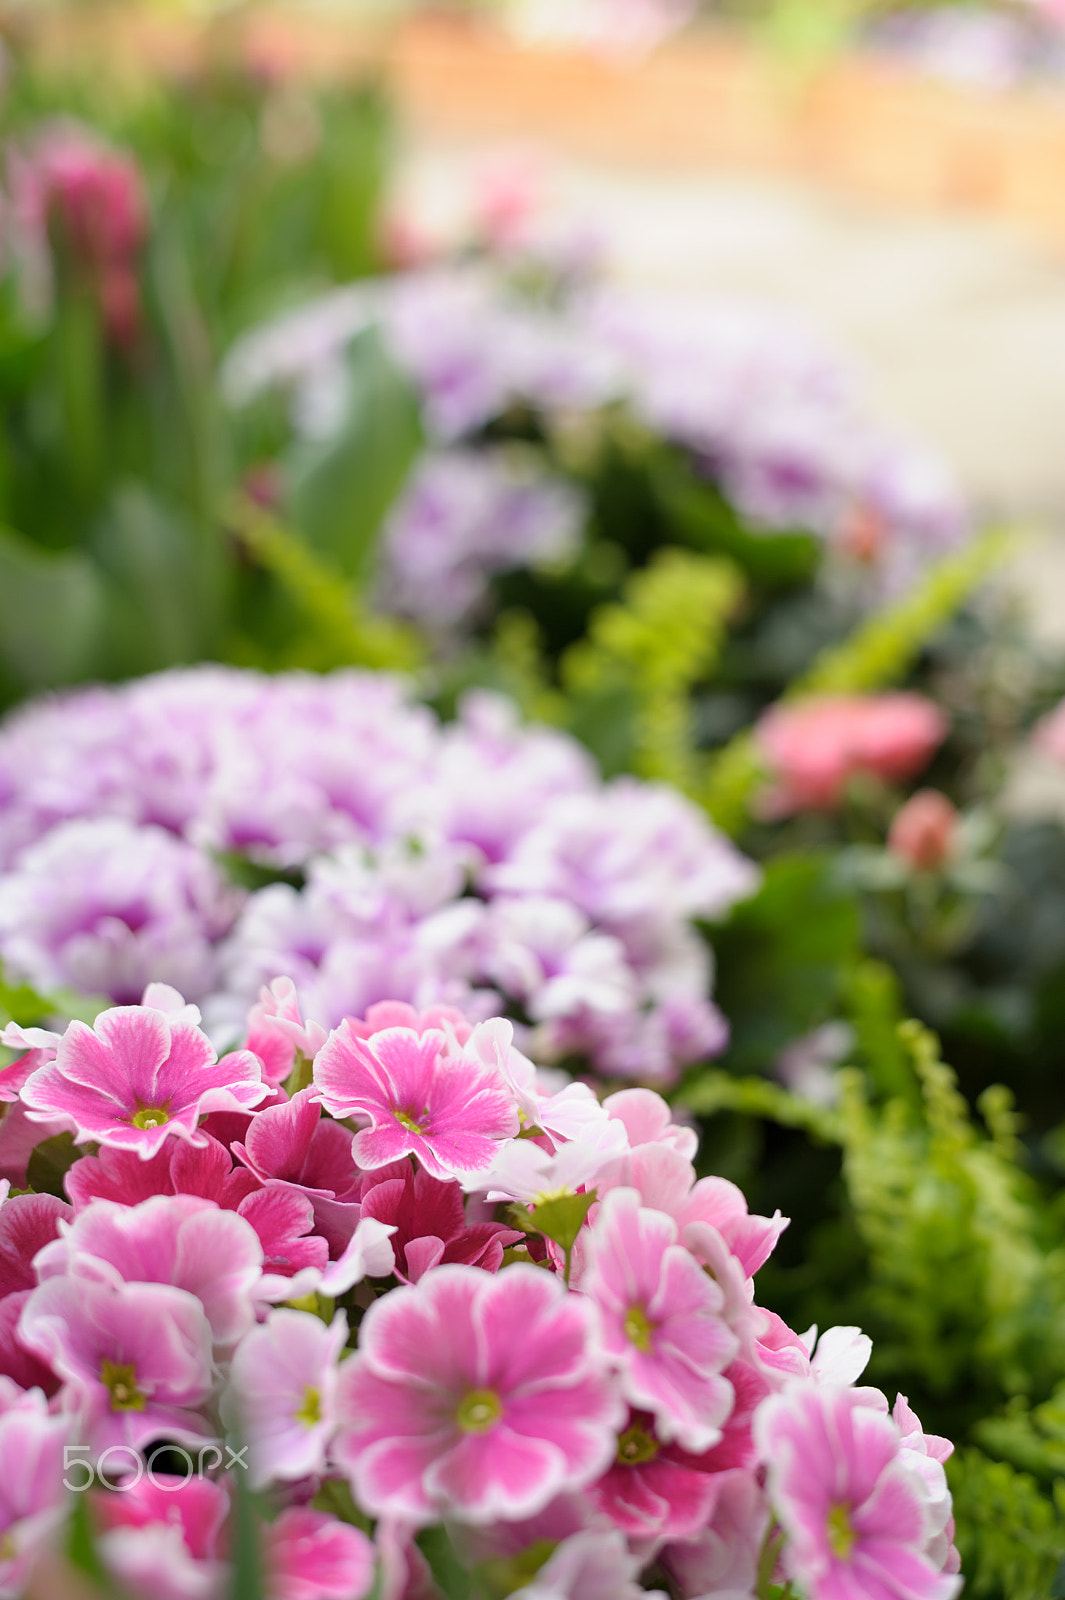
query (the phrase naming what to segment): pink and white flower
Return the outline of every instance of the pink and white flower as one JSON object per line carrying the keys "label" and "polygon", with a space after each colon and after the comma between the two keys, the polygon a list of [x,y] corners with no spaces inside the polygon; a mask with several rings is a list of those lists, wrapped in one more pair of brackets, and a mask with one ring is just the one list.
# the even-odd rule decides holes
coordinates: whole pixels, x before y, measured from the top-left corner
{"label": "pink and white flower", "polygon": [[373,1545],[362,1531],[309,1507],[295,1506],[284,1510],[266,1533],[266,1562],[269,1600],[363,1600],[373,1587],[375,1564]]}
{"label": "pink and white flower", "polygon": [[953,1600],[961,1581],[934,1566],[924,1553],[932,1530],[928,1509],[904,1462],[900,1432],[894,1422],[853,1390],[803,1385],[767,1399],[755,1419],[755,1433],[762,1459],[767,1463],[769,1497],[788,1538],[782,1555],[785,1571],[812,1600],[841,1600],[866,1592],[904,1600]]}
{"label": "pink and white flower", "polygon": [[607,1194],[590,1234],[590,1266],[581,1282],[600,1310],[606,1354],[617,1371],[629,1404],[652,1413],[660,1437],[694,1451],[706,1450],[718,1441],[734,1402],[733,1388],[722,1373],[738,1351],[738,1341],[720,1315],[725,1301],[721,1290],[679,1242],[679,1230],[671,1217],[641,1205],[635,1190],[617,1189]]}
{"label": "pink and white flower", "polygon": [[501,1140],[516,1135],[519,1129],[518,1105],[498,1076],[464,1056],[451,1055],[447,1035],[435,1028],[419,1034],[406,1027],[388,1028],[363,1041],[346,1022],[333,1032],[315,1060],[314,1081],[326,1109],[335,1117],[357,1116],[367,1119],[370,1125],[355,1135],[351,1151],[358,1166],[369,1170],[413,1154],[432,1175],[444,1179],[489,1168]]}
{"label": "pink and white flower", "polygon": [[348,1335],[345,1313],[338,1311],[330,1327],[303,1311],[281,1307],[245,1336],[232,1358],[227,1406],[242,1435],[250,1444],[252,1483],[258,1488],[268,1483],[305,1478],[324,1470],[327,1447],[335,1426],[335,1399],[339,1358]]}
{"label": "pink and white flower", "polygon": [[65,1476],[65,1447],[70,1437],[69,1418],[51,1414],[41,1390],[20,1393],[10,1379],[0,1378],[0,1515],[0,1597],[21,1596],[38,1553],[54,1543],[66,1512]]}
{"label": "pink and white flower", "polygon": [[567,1293],[559,1279],[532,1266],[516,1265],[493,1276],[465,1266],[440,1266],[414,1286],[401,1287],[373,1304],[362,1322],[358,1354],[342,1366],[338,1388],[339,1431],[332,1454],[348,1475],[359,1503],[373,1513],[428,1523],[444,1515],[475,1524],[533,1516],[559,1494],[576,1490],[593,1480],[614,1456],[616,1429],[624,1414],[618,1395],[600,1370],[593,1309],[583,1297]]}
{"label": "pink and white flower", "polygon": [[144,1160],[156,1154],[166,1139],[174,1134],[199,1144],[207,1137],[197,1131],[200,1117],[211,1111],[248,1111],[267,1095],[258,1059],[249,1051],[237,1051],[218,1060],[210,1041],[197,1027],[150,1007],[125,1006],[102,1012],[92,1029],[82,1022],[72,1022],[58,1045],[55,1061],[34,1071],[21,1093],[23,1102],[36,1120],[66,1118],[78,1143],[94,1142],[137,1152]]}

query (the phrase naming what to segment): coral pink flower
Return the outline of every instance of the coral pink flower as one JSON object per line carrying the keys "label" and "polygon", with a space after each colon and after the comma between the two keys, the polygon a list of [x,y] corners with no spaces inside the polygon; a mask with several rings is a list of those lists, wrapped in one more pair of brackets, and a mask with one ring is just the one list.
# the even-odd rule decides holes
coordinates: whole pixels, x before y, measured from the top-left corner
{"label": "coral pink flower", "polygon": [[933,702],[911,692],[865,696],[824,696],[772,707],[761,720],[756,734],[777,783],[766,805],[776,816],[809,809],[830,809],[839,803],[849,780],[858,773],[872,774],[890,782],[902,782],[912,777],[924,767],[947,733],[947,718]]}
{"label": "coral pink flower", "polygon": [[923,789],[914,794],[896,814],[891,824],[887,842],[891,852],[917,869],[931,871],[941,868],[948,859],[956,839],[960,814],[947,796],[934,789]]}
{"label": "coral pink flower", "polygon": [[70,1024],[58,1047],[55,1061],[34,1071],[22,1092],[23,1102],[35,1120],[65,1117],[74,1128],[76,1143],[90,1142],[137,1151],[145,1160],[156,1153],[172,1133],[201,1144],[207,1136],[196,1131],[200,1116],[216,1110],[247,1111],[267,1095],[258,1059],[248,1051],[237,1051],[219,1060],[206,1035],[189,1022],[179,1021],[152,1007],[118,1007],[101,1013],[92,1029],[78,1020]]}
{"label": "coral pink flower", "polygon": [[50,1416],[44,1397],[38,1390],[21,1395],[8,1380],[0,1379],[0,1558],[0,1596],[21,1596],[38,1552],[56,1543],[67,1508],[63,1481],[65,1448],[70,1436],[68,1417]]}
{"label": "coral pink flower", "polygon": [[504,1249],[524,1238],[522,1234],[490,1220],[467,1225],[462,1194],[457,1184],[440,1182],[425,1171],[405,1165],[401,1178],[387,1178],[366,1191],[362,1203],[362,1220],[373,1218],[396,1228],[391,1243],[395,1252],[396,1274],[403,1281],[417,1282],[426,1271],[444,1262],[466,1264],[496,1273],[501,1267]]}
{"label": "coral pink flower", "polygon": [[98,1541],[103,1562],[125,1591],[143,1600],[212,1600],[221,1592],[228,1570],[223,1558],[224,1530],[231,1502],[225,1489],[204,1476],[168,1479],[155,1469],[151,1474],[120,1485],[120,1492],[94,1495],[96,1517],[103,1530]]}
{"label": "coral pink flower", "polygon": [[337,1364],[347,1338],[347,1320],[339,1311],[329,1327],[304,1311],[284,1308],[273,1311],[264,1323],[248,1332],[233,1355],[227,1403],[242,1437],[250,1443],[252,1483],[258,1488],[274,1480],[296,1480],[323,1471],[326,1448],[334,1427]]}
{"label": "coral pink flower", "polygon": [[865,1594],[900,1600],[950,1600],[960,1590],[960,1580],[937,1571],[923,1553],[930,1530],[928,1513],[903,1461],[900,1432],[889,1417],[868,1405],[854,1390],[802,1385],[766,1400],[755,1418],[755,1438],[767,1467],[769,1496],[788,1537],[782,1556],[786,1572],[812,1600],[846,1600]]}
{"label": "coral pink flower", "polygon": [[70,1408],[79,1411],[79,1439],[99,1451],[115,1443],[137,1448],[154,1438],[199,1439],[209,1430],[198,1412],[212,1390],[211,1330],[201,1305],[190,1293],[170,1286],[151,1283],[126,1284],[116,1290],[87,1278],[65,1276],[48,1279],[26,1299],[19,1326],[19,1339],[67,1383]]}
{"label": "coral pink flower", "polygon": [[735,1401],[732,1386],[721,1374],[737,1352],[738,1342],[720,1315],[724,1302],[722,1291],[678,1241],[678,1227],[671,1217],[640,1205],[637,1191],[619,1188],[607,1194],[591,1232],[591,1263],[580,1284],[600,1308],[606,1353],[619,1372],[624,1393],[631,1405],[650,1412],[663,1442],[675,1440],[688,1450],[705,1451],[717,1442]]}
{"label": "coral pink flower", "polygon": [[493,1276],[466,1266],[440,1266],[414,1286],[400,1287],[370,1306],[362,1324],[358,1354],[342,1366],[338,1386],[339,1433],[333,1447],[334,1458],[350,1478],[358,1503],[371,1512],[428,1523],[443,1515],[476,1524],[535,1515],[558,1494],[578,1489],[599,1475],[613,1457],[624,1407],[597,1367],[592,1308],[582,1296],[567,1293],[559,1278],[532,1266],[516,1265]]}
{"label": "coral pink flower", "polygon": [[187,1291],[201,1303],[217,1345],[235,1344],[255,1321],[253,1293],[262,1272],[263,1250],[253,1226],[240,1215],[220,1210],[213,1202],[192,1195],[156,1196],[132,1207],[101,1200],[80,1213],[73,1223],[60,1225],[61,1237],[41,1251],[35,1263],[41,1282],[64,1273],[120,1288],[124,1282],[163,1283]]}
{"label": "coral pink flower", "polygon": [[463,1056],[448,1055],[448,1035],[435,1027],[420,1034],[408,1027],[389,1027],[363,1041],[347,1021],[332,1033],[315,1061],[314,1080],[326,1108],[334,1117],[362,1116],[371,1124],[356,1135],[352,1147],[353,1158],[363,1169],[374,1169],[411,1154],[434,1176],[444,1179],[490,1167],[500,1140],[517,1134],[520,1125],[516,1101],[497,1074]]}
{"label": "coral pink flower", "polygon": [[292,1507],[282,1512],[266,1533],[266,1561],[269,1600],[364,1600],[374,1583],[374,1551],[370,1540],[360,1531],[328,1515],[305,1507]]}

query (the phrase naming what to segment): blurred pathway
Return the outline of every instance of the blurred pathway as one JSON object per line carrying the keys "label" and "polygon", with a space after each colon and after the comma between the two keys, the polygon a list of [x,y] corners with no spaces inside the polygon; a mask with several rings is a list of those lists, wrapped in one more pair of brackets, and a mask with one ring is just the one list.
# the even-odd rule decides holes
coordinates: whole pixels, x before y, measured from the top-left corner
{"label": "blurred pathway", "polygon": [[[1005,224],[871,206],[791,182],[748,176],[674,174],[559,161],[550,183],[563,212],[601,230],[619,275],[635,281],[764,297],[807,318],[854,362],[875,409],[894,425],[934,445],[948,458],[984,511],[1032,522],[1041,534],[1018,563],[1018,575],[1038,630],[1065,643],[1065,263]],[[413,148],[407,180],[441,210],[460,205],[477,151]]]}

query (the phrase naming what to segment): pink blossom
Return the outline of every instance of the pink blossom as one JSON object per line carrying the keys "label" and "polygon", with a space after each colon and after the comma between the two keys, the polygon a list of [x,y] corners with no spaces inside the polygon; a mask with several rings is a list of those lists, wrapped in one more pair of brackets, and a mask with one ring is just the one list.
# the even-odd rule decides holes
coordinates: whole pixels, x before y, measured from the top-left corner
{"label": "pink blossom", "polygon": [[68,1418],[49,1415],[47,1404],[39,1389],[22,1395],[9,1380],[0,1378],[0,1513],[0,1595],[11,1598],[22,1594],[39,1551],[55,1545],[66,1511],[64,1448],[70,1438]]}
{"label": "pink blossom", "polygon": [[269,1600],[363,1600],[374,1584],[374,1549],[364,1533],[330,1516],[306,1507],[289,1507],[266,1531],[266,1563]]}
{"label": "pink blossom", "polygon": [[362,1221],[374,1218],[396,1229],[391,1241],[395,1256],[395,1271],[401,1281],[417,1282],[426,1271],[444,1262],[465,1264],[496,1273],[501,1267],[504,1249],[522,1239],[523,1235],[491,1220],[467,1224],[462,1194],[457,1184],[441,1182],[423,1169],[414,1169],[404,1162],[402,1176],[388,1177],[366,1190],[362,1203]]}
{"label": "pink blossom", "polygon": [[78,1412],[80,1437],[99,1451],[114,1443],[138,1447],[159,1436],[196,1440],[209,1430],[198,1412],[212,1392],[211,1329],[200,1303],[187,1291],[157,1283],[133,1283],[114,1289],[89,1279],[60,1276],[48,1279],[29,1296],[23,1308],[18,1332],[21,1341],[66,1383],[68,1408]]}
{"label": "pink blossom", "polygon": [[776,1513],[788,1536],[782,1557],[787,1574],[814,1600],[848,1600],[856,1594],[873,1593],[902,1600],[949,1600],[959,1592],[960,1580],[937,1571],[924,1553],[930,1530],[929,1514],[904,1464],[899,1431],[889,1417],[868,1405],[854,1390],[802,1386],[768,1398],[755,1419],[755,1437],[768,1470],[768,1490]]}
{"label": "pink blossom", "polygon": [[251,1326],[255,1312],[252,1295],[261,1274],[264,1251],[250,1222],[232,1212],[222,1211],[210,1200],[185,1194],[153,1197],[132,1207],[101,1199],[82,1211],[72,1223],[60,1224],[61,1237],[41,1251],[35,1263],[41,1281],[63,1274],[116,1287],[133,1282],[169,1284],[190,1293],[201,1303],[216,1345],[233,1345]]}
{"label": "pink blossom", "polygon": [[253,1227],[262,1246],[264,1274],[263,1290],[285,1286],[272,1284],[274,1279],[293,1279],[304,1269],[325,1270],[330,1253],[326,1241],[314,1231],[314,1211],[311,1199],[285,1183],[270,1181],[245,1197],[239,1204],[238,1211]]}
{"label": "pink blossom", "polygon": [[559,1494],[580,1488],[602,1472],[615,1452],[615,1429],[624,1413],[618,1399],[597,1369],[592,1308],[582,1297],[567,1293],[559,1279],[533,1266],[516,1265],[493,1276],[465,1266],[440,1266],[415,1285],[399,1288],[370,1306],[361,1326],[358,1354],[342,1366],[338,1388],[339,1431],[333,1456],[350,1477],[357,1501],[369,1511],[428,1523],[443,1514],[476,1524],[532,1516]]}
{"label": "pink blossom", "polygon": [[348,1336],[345,1313],[339,1311],[329,1327],[305,1311],[282,1308],[271,1312],[266,1321],[246,1334],[232,1357],[227,1405],[240,1432],[250,1443],[252,1482],[256,1488],[275,1480],[295,1480],[319,1473],[324,1469],[326,1450],[335,1425],[335,1399],[338,1361]]}
{"label": "pink blossom", "polygon": [[225,1488],[202,1475],[169,1480],[155,1469],[137,1480],[121,1484],[118,1492],[95,1495],[94,1508],[102,1530],[98,1546],[105,1565],[123,1587],[141,1600],[218,1600],[228,1573],[224,1553],[224,1530],[231,1502]]}
{"label": "pink blossom", "polygon": [[[679,1583],[682,1594],[716,1600],[753,1600],[765,1536],[769,1522],[769,1508],[757,1475],[752,1471],[731,1469],[719,1472],[714,1480],[714,1503],[706,1526],[688,1541],[669,1543],[663,1553],[663,1563]],[[847,1600],[864,1600],[864,1591],[857,1591]]]}
{"label": "pink blossom", "polygon": [[758,740],[777,784],[768,803],[777,816],[803,810],[832,809],[840,802],[849,779],[862,772],[893,783],[904,782],[924,768],[949,729],[944,714],[933,702],[911,692],[864,696],[824,696],[772,707],[758,724]]}
{"label": "pink blossom", "polygon": [[156,1153],[172,1133],[199,1144],[207,1137],[196,1130],[200,1116],[214,1110],[245,1110],[259,1103],[267,1093],[258,1059],[248,1051],[239,1051],[219,1059],[205,1034],[188,1022],[173,1022],[166,1014],[153,1008],[129,1006],[102,1012],[91,1029],[83,1022],[72,1022],[61,1040],[54,1063],[40,1067],[27,1082],[21,1098],[35,1119],[68,1117],[78,1143],[94,1142],[137,1151],[145,1160]]}
{"label": "pink blossom", "polygon": [[957,809],[947,796],[935,789],[923,789],[912,795],[893,818],[888,836],[888,848],[895,855],[919,870],[936,871],[945,864],[955,843],[960,819]]}
{"label": "pink blossom", "polygon": [[789,1222],[777,1211],[771,1219],[750,1214],[742,1191],[726,1179],[710,1176],[696,1183],[677,1216],[681,1229],[695,1222],[707,1223],[720,1234],[748,1277],[752,1277],[767,1260]]}
{"label": "pink blossom", "polygon": [[35,1288],[37,1280],[33,1264],[36,1254],[57,1237],[61,1220],[72,1217],[72,1209],[59,1199],[49,1194],[27,1194],[4,1199],[0,1207],[0,1299],[18,1291]]}
{"label": "pink blossom", "polygon": [[352,1134],[338,1123],[322,1116],[315,1089],[300,1090],[290,1100],[261,1109],[249,1124],[243,1141],[233,1141],[232,1150],[263,1181],[274,1179],[289,1183],[311,1196],[350,1201],[356,1194],[360,1178],[352,1156]]}
{"label": "pink blossom", "polygon": [[943,1466],[953,1453],[954,1447],[950,1441],[939,1436],[925,1434],[907,1399],[899,1394],[892,1411],[892,1418],[901,1435],[902,1451],[900,1460],[920,1482],[930,1530],[923,1552],[937,1569],[952,1574],[960,1571],[960,1555],[953,1543],[955,1529],[950,1492]]}
{"label": "pink blossom", "polygon": [[616,1461],[590,1491],[598,1508],[630,1539],[692,1539],[703,1529],[715,1504],[721,1475],[702,1468],[699,1457],[694,1457],[674,1444],[661,1444],[656,1434],[652,1416],[634,1411],[619,1439]]}
{"label": "pink blossom", "polygon": [[620,1374],[622,1388],[631,1405],[651,1413],[662,1441],[676,1440],[687,1449],[702,1452],[717,1442],[734,1403],[733,1389],[722,1373],[737,1351],[737,1340],[720,1316],[725,1296],[678,1240],[678,1227],[671,1217],[639,1205],[639,1194],[632,1189],[617,1189],[607,1194],[591,1232],[591,1264],[580,1284],[600,1308],[605,1352]]}
{"label": "pink blossom", "polygon": [[443,1179],[489,1167],[500,1140],[518,1133],[518,1106],[497,1075],[462,1057],[447,1054],[448,1037],[437,1028],[418,1034],[406,1027],[389,1028],[362,1041],[345,1022],[332,1033],[315,1061],[315,1083],[327,1110],[336,1117],[365,1116],[371,1125],[355,1135],[351,1150],[358,1165],[369,1170],[409,1155],[415,1155],[432,1175]]}
{"label": "pink blossom", "polygon": [[607,1097],[603,1104],[608,1115],[625,1125],[630,1147],[654,1143],[665,1144],[689,1161],[694,1157],[698,1143],[698,1135],[694,1129],[675,1122],[669,1104],[657,1092],[644,1088],[632,1088],[619,1091]]}
{"label": "pink blossom", "polygon": [[83,1209],[95,1199],[106,1199],[131,1207],[156,1194],[192,1194],[214,1201],[224,1210],[236,1210],[244,1199],[263,1186],[254,1173],[242,1167],[234,1167],[229,1151],[216,1139],[205,1133],[199,1145],[180,1139],[167,1140],[154,1156],[144,1159],[135,1151],[104,1146],[98,1156],[83,1155],[67,1172],[64,1185],[77,1210]]}
{"label": "pink blossom", "polygon": [[296,988],[290,977],[280,977],[262,989],[259,1002],[249,1011],[247,1047],[257,1055],[263,1064],[265,1080],[275,1087],[283,1082],[292,1071],[298,1053],[308,1061],[312,1061],[327,1037],[327,1030],[314,1021],[304,1022],[301,1016]]}
{"label": "pink blossom", "polygon": [[22,1090],[31,1073],[54,1059],[61,1035],[39,1028],[24,1028],[11,1021],[0,1032],[0,1043],[7,1048],[25,1051],[14,1062],[0,1070],[0,1103],[12,1103],[18,1100]]}
{"label": "pink blossom", "polygon": [[[622,1536],[614,1531],[586,1530],[572,1535],[558,1546],[531,1581],[513,1593],[512,1600],[640,1600],[648,1593],[638,1583],[640,1561],[630,1553]],[[660,1600],[666,1600],[661,1591],[651,1591]]]}

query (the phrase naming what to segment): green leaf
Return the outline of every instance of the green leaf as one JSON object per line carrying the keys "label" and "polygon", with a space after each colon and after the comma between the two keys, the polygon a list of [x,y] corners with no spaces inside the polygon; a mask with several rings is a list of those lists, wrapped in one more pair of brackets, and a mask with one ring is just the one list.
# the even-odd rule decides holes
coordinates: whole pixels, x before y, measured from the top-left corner
{"label": "green leaf", "polygon": [[68,1199],[63,1183],[64,1176],[84,1152],[74,1144],[74,1135],[69,1130],[45,1140],[36,1146],[30,1156],[27,1171],[28,1187],[38,1194],[48,1193],[64,1200]]}
{"label": "green leaf", "polygon": [[66,1531],[66,1555],[71,1566],[94,1582],[104,1587],[106,1593],[114,1593],[97,1549],[90,1513],[89,1497],[83,1493],[73,1495],[74,1501]]}
{"label": "green leaf", "polygon": [[727,1062],[734,1071],[766,1070],[783,1047],[836,1016],[859,953],[860,920],[853,898],[834,884],[830,855],[806,852],[779,856],[766,866],[764,884],[756,896],[736,908],[728,922],[713,935],[718,964],[716,996],[731,1024],[732,1042]]}
{"label": "green leaf", "polygon": [[92,562],[81,552],[48,552],[17,533],[0,527],[0,589],[4,602],[3,626],[0,630],[0,661],[22,689],[35,691],[75,682],[96,674],[106,611],[106,596],[102,578]]}
{"label": "green leaf", "polygon": [[596,1199],[596,1192],[592,1190],[583,1194],[555,1196],[541,1201],[531,1208],[528,1213],[531,1224],[540,1234],[556,1243],[566,1252],[571,1250],[592,1206]]}
{"label": "green leaf", "polygon": [[369,328],[352,341],[347,358],[348,397],[342,421],[328,439],[296,445],[289,464],[289,517],[295,529],[319,555],[329,558],[348,578],[364,579],[371,575],[376,535],[405,482],[422,440],[417,400],[410,384],[386,356],[380,334]]}
{"label": "green leaf", "polygon": [[218,631],[220,596],[209,583],[210,567],[201,560],[201,538],[189,518],[164,504],[143,486],[130,483],[118,489],[92,530],[91,547],[108,581],[104,666],[108,676],[125,676],[196,660],[209,653]]}
{"label": "green leaf", "polygon": [[436,1582],[448,1600],[475,1600],[475,1591],[472,1578],[460,1562],[446,1529],[440,1525],[426,1529],[417,1536],[417,1544],[428,1564]]}
{"label": "green leaf", "polygon": [[246,1471],[237,1470],[232,1475],[233,1490],[230,1529],[230,1546],[232,1562],[232,1573],[226,1600],[261,1600],[264,1593],[264,1580],[261,1533],[262,1521],[255,1499],[248,1484]]}
{"label": "green leaf", "polygon": [[348,1483],[343,1479],[329,1478],[322,1482],[312,1501],[314,1508],[331,1514],[341,1521],[358,1528],[368,1534],[372,1534],[373,1526],[371,1519],[364,1515],[356,1506]]}

